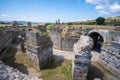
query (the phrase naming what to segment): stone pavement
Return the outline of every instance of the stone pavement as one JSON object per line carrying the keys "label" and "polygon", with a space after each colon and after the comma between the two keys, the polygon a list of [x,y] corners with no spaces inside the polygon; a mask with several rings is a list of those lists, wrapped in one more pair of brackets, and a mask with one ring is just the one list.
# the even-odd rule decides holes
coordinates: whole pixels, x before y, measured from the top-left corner
{"label": "stone pavement", "polygon": [[[68,51],[64,51],[56,49],[53,49],[53,54],[59,56],[61,56],[61,58],[64,57],[62,58],[72,60],[73,56],[74,58],[73,52]],[[99,53],[95,51],[91,51],[92,57],[92,61],[98,61],[100,53]]]}
{"label": "stone pavement", "polygon": [[65,51],[60,50],[56,49],[53,49],[53,55],[57,56],[61,56],[61,58],[64,57],[62,58],[67,59],[71,60],[73,57],[73,52]]}

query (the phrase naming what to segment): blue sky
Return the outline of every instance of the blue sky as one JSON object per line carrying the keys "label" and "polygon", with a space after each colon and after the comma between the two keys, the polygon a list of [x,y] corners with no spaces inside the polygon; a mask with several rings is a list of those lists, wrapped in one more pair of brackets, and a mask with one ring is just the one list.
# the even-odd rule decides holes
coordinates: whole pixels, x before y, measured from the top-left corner
{"label": "blue sky", "polygon": [[33,21],[36,22],[54,22],[58,19],[60,19],[62,23],[63,22],[76,21],[85,20],[94,19],[100,16],[105,16],[103,17],[112,16],[120,16],[120,0],[0,0],[0,20],[8,20],[6,21],[12,20],[10,21],[17,20]]}

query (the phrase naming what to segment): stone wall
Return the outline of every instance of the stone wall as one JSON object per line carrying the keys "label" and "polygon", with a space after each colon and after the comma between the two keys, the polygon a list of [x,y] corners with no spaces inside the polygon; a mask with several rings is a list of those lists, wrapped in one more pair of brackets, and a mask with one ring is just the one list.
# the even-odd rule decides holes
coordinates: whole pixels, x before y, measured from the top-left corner
{"label": "stone wall", "polygon": [[74,43],[76,43],[78,40],[81,33],[80,30],[82,29],[77,28],[73,28],[65,29],[67,28],[59,30],[58,28],[53,28],[55,29],[47,29],[48,32],[50,37],[53,42],[53,48],[66,51],[73,51],[73,47]]}
{"label": "stone wall", "polygon": [[120,37],[117,37],[115,41],[111,44],[107,45],[103,45],[102,49],[101,47],[100,61],[99,63],[100,63],[110,71],[114,74],[116,74],[118,77],[120,74]]}
{"label": "stone wall", "polygon": [[0,31],[0,59],[2,56],[2,54],[6,52],[9,47],[9,44],[13,42],[17,42],[18,40],[19,31],[10,30],[12,29],[10,28],[1,28]]}
{"label": "stone wall", "polygon": [[61,45],[62,46],[61,40],[62,38],[60,32],[56,29],[50,29],[48,30],[47,30],[51,39],[53,42],[53,48],[58,49],[62,50],[60,49],[62,49]]}
{"label": "stone wall", "polygon": [[78,38],[62,38],[61,42],[62,46],[61,45],[61,50],[66,51],[73,51],[73,45],[80,39]]}
{"label": "stone wall", "polygon": [[25,46],[27,55],[29,60],[32,62],[33,66],[37,68],[37,69],[41,69],[42,68],[51,61],[53,57],[53,53],[52,46],[53,46],[52,42],[49,37],[45,36],[39,33],[41,32],[37,31],[39,30],[33,29],[29,31],[26,31],[26,39]]}
{"label": "stone wall", "polygon": [[108,30],[98,29],[94,29],[90,31],[86,34],[89,36],[93,33],[97,33],[101,35],[103,37],[104,41],[104,43],[111,43],[115,37],[120,36],[120,32],[112,30]]}
{"label": "stone wall", "polygon": [[0,54],[2,54],[7,48],[9,44],[12,40],[12,33],[10,31],[6,30],[0,30]]}
{"label": "stone wall", "polygon": [[86,36],[82,36],[84,35],[80,36],[80,37],[79,41],[75,44],[74,45],[73,50],[74,48],[74,56],[72,64],[72,79],[75,80],[86,80],[87,75],[89,66],[90,66],[91,60],[92,55],[90,53],[93,46],[93,41],[90,37]]}
{"label": "stone wall", "polygon": [[16,69],[13,68],[7,65],[6,65],[0,61],[0,80],[43,80],[36,77],[31,77],[27,75],[22,73]]}

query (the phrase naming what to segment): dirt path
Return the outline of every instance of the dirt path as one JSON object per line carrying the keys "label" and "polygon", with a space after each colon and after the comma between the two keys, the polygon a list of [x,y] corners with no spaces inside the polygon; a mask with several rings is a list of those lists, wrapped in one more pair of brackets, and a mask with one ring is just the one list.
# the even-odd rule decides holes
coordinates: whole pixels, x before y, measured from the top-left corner
{"label": "dirt path", "polygon": [[[64,57],[62,58],[67,59],[71,60],[74,56],[73,52],[68,51],[64,51],[55,49],[53,49],[53,54],[57,56],[61,56],[61,58]],[[93,51],[91,51],[92,57],[92,59],[90,60],[94,61],[98,61],[99,59],[99,57],[100,53]]]}
{"label": "dirt path", "polygon": [[61,56],[61,59],[63,57],[65,59],[69,59],[69,60],[73,58],[73,52],[65,51],[54,49],[53,50],[53,54],[56,56]]}

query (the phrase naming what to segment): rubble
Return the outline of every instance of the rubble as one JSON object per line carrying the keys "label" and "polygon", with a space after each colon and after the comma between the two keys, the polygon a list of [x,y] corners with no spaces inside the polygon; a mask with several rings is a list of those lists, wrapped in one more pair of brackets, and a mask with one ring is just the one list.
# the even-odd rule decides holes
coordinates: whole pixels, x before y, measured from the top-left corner
{"label": "rubble", "polygon": [[1,60],[0,62],[0,80],[43,80],[38,78],[39,77],[31,77],[27,75],[22,73],[16,69],[13,68],[9,66],[4,64],[4,62],[3,64]]}

